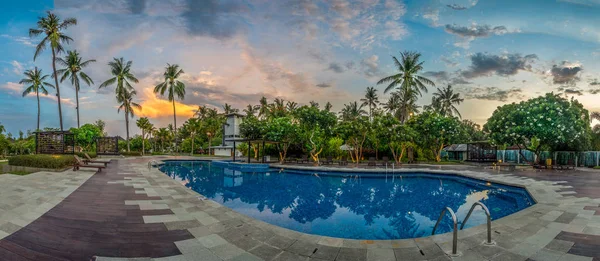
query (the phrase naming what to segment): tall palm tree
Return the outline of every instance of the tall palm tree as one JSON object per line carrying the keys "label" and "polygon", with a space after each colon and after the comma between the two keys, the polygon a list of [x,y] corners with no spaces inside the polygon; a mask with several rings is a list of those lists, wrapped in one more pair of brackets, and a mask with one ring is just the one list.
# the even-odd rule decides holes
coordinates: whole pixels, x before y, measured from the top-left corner
{"label": "tall palm tree", "polygon": [[122,89],[122,93],[116,95],[117,101],[121,103],[118,109],[119,113],[122,109],[125,113],[126,131],[127,151],[130,152],[130,148],[129,127],[129,117],[134,118],[134,112],[133,107],[140,110],[142,109],[141,105],[137,104],[138,103],[133,102],[133,97],[137,94],[135,90],[129,91],[125,89]]}
{"label": "tall palm tree", "polygon": [[168,129],[166,128],[159,128],[156,134],[156,136],[161,142],[161,149],[163,153],[164,151],[164,142],[168,140],[170,134]]}
{"label": "tall palm tree", "polygon": [[452,117],[455,113],[461,119],[461,114],[455,106],[459,104],[465,100],[460,97],[460,93],[454,93],[451,85],[447,85],[447,87],[441,89],[437,88],[437,92],[433,94],[431,107],[432,106],[434,110],[444,116],[448,116]]}
{"label": "tall palm tree", "polygon": [[193,157],[194,151],[195,139],[197,134],[202,131],[203,125],[202,127],[202,122],[198,119],[194,118],[190,118],[187,123],[187,129],[189,130],[192,143],[191,146],[191,153],[190,153]]}
{"label": "tall palm tree", "polygon": [[427,93],[427,85],[435,86],[434,82],[427,78],[419,75],[419,72],[423,70],[422,66],[424,62],[419,61],[421,53],[405,51],[400,53],[401,55],[401,62],[394,56],[392,57],[396,67],[399,72],[396,74],[383,78],[376,83],[379,84],[388,84],[384,91],[386,93],[395,88],[404,90],[407,95],[412,92],[416,92],[420,96],[422,95],[422,91]]}
{"label": "tall palm tree", "polygon": [[288,113],[293,114],[296,110],[298,107],[298,103],[297,103],[293,101],[288,101],[286,104],[286,108],[285,108]]}
{"label": "tall palm tree", "polygon": [[385,109],[397,118],[400,122],[404,123],[411,117],[415,114],[419,113],[420,106],[416,104],[417,96],[416,98],[416,93],[412,92],[412,95],[406,95],[401,91],[392,93],[387,103],[383,104],[383,108]]}
{"label": "tall palm tree", "polygon": [[137,127],[140,128],[140,129],[142,133],[142,155],[146,154],[145,153],[145,142],[146,134],[148,134],[148,131],[152,128],[152,124],[150,122],[147,117],[141,117],[143,118],[139,118],[136,122]]}
{"label": "tall palm tree", "polygon": [[0,135],[4,132],[6,131],[5,126],[0,123]]}
{"label": "tall palm tree", "polygon": [[205,106],[198,106],[198,108],[195,112],[194,110],[194,116],[196,116],[200,119],[204,119],[206,117],[208,110],[209,109]]}
{"label": "tall palm tree", "polygon": [[344,104],[344,108],[340,111],[340,115],[341,119],[345,121],[349,120],[353,120],[358,118],[367,114],[367,112],[363,109],[364,105],[362,104],[358,104],[358,102],[354,101],[355,102],[351,102],[348,104]]}
{"label": "tall palm tree", "polygon": [[239,110],[237,108],[233,108],[230,104],[225,103],[222,107],[223,107],[224,113],[225,114],[237,113]]}
{"label": "tall palm tree", "polygon": [[29,85],[25,90],[22,95],[24,97],[30,93],[35,93],[37,98],[37,107],[38,111],[37,118],[37,131],[41,130],[40,129],[40,103],[39,94],[40,92],[45,95],[49,95],[46,87],[54,88],[53,85],[45,81],[49,75],[43,75],[41,70],[36,67],[35,66],[34,70],[28,70],[24,72],[25,77],[18,84],[27,84]]}
{"label": "tall palm tree", "polygon": [[134,90],[133,86],[128,82],[131,81],[137,84],[139,81],[131,72],[132,61],[125,62],[123,58],[113,58],[113,61],[109,62],[108,64],[111,70],[111,74],[113,77],[107,80],[100,85],[99,88],[103,88],[111,85],[116,84],[115,93],[118,96],[122,94],[126,94]]}
{"label": "tall palm tree", "polygon": [[248,117],[253,117],[257,110],[257,107],[250,104],[249,103],[245,109],[243,109],[243,111],[246,115]]}
{"label": "tall palm tree", "polygon": [[263,119],[268,116],[269,112],[269,107],[267,99],[263,96],[260,100],[259,103],[258,108],[259,106],[258,116]]}
{"label": "tall palm tree", "polygon": [[80,78],[89,86],[93,85],[93,80],[85,73],[81,70],[91,63],[97,61],[93,59],[85,61],[83,61],[78,52],[76,50],[72,51],[69,51],[65,58],[57,58],[58,63],[65,67],[57,71],[57,75],[62,75],[60,82],[62,83],[65,79],[70,78],[71,84],[75,87],[76,95],[77,124],[78,128],[80,127],[79,104],[78,93],[80,90]]}
{"label": "tall palm tree", "polygon": [[363,103],[363,106],[368,106],[369,110],[369,120],[372,120],[372,110],[377,106],[379,102],[379,98],[377,92],[377,90],[373,87],[367,87],[365,95],[365,97],[359,100]]}
{"label": "tall palm tree", "polygon": [[68,18],[62,21],[59,17],[48,11],[46,17],[40,17],[37,23],[37,28],[33,28],[29,29],[29,37],[35,37],[43,33],[45,36],[37,46],[34,56],[34,61],[49,44],[52,52],[52,59],[53,77],[55,80],[55,86],[57,93],[57,97],[59,113],[59,119],[61,131],[64,130],[63,127],[62,113],[60,92],[56,67],[56,56],[64,51],[62,44],[67,44],[74,40],[62,32],[70,26],[78,24],[76,18]]}
{"label": "tall palm tree", "polygon": [[329,112],[329,110],[330,112],[332,108],[332,104],[328,101],[325,105],[324,110]]}
{"label": "tall palm tree", "polygon": [[[154,93],[160,93],[163,97],[166,91],[168,99],[172,104],[173,108],[174,128],[174,137],[178,136],[177,135],[176,112],[175,104],[175,100],[176,96],[183,101],[185,94],[185,84],[177,79],[185,72],[176,64],[167,64],[164,74],[164,82],[163,82],[154,87]],[[177,150],[177,143],[176,148]]]}

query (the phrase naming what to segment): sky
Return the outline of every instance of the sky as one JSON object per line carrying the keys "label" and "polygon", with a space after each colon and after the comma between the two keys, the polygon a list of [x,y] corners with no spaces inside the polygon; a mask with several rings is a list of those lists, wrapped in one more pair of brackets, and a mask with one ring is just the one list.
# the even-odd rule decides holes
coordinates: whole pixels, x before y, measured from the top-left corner
{"label": "sky", "polygon": [[[159,83],[167,63],[179,65],[185,72],[182,79],[186,85],[186,98],[176,103],[179,126],[200,106],[219,108],[226,102],[241,110],[248,104],[256,104],[263,95],[271,100],[277,97],[306,104],[313,100],[323,104],[330,101],[338,111],[344,104],[361,99],[367,86],[379,89],[380,101],[385,102],[390,95],[382,93],[386,86],[375,84],[380,78],[396,73],[391,59],[402,51],[418,51],[425,66],[422,74],[436,82],[419,100],[419,105],[428,105],[435,90],[450,84],[466,100],[458,106],[463,118],[484,124],[498,106],[553,92],[578,99],[591,111],[600,111],[600,15],[600,0],[505,0],[501,1],[467,0],[326,0],[235,1],[199,0],[26,0],[6,3],[0,13],[0,122],[11,133],[35,129],[37,110],[36,96],[21,97],[25,86],[18,84],[24,71],[38,66],[45,74],[51,74],[51,53],[48,48],[34,61],[35,45],[42,39],[28,37],[28,28],[34,28],[39,17],[50,10],[62,18],[76,18],[78,23],[64,32],[75,40],[64,49],[79,51],[84,59],[98,60],[84,70],[95,82],[90,86],[81,86],[80,98],[81,123],[91,123],[99,119],[106,121],[109,135],[124,135],[125,114],[118,112],[113,87],[98,89],[99,85],[111,77],[107,63],[117,56],[133,62],[132,71],[141,81],[134,85],[138,94],[135,100],[143,106],[136,117],[146,116],[159,128],[172,122],[172,106],[165,98],[152,92],[154,86]],[[76,127],[75,92],[69,81],[60,84],[65,128]],[[50,95],[41,98],[41,127],[59,127],[57,101],[52,89]],[[132,123],[132,133],[140,133]]]}

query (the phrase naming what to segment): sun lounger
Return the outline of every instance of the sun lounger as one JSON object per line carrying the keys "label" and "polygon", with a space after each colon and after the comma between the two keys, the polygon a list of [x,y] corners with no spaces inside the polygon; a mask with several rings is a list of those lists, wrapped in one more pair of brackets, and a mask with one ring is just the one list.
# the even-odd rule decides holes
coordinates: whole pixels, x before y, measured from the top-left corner
{"label": "sun lounger", "polygon": [[339,162],[337,163],[341,166],[348,165],[348,161],[346,156],[343,156]]}
{"label": "sun lounger", "polygon": [[97,165],[87,164],[82,161],[77,155],[74,155],[74,157],[76,161],[73,167],[73,171],[76,171],[80,169],[81,168],[94,168],[98,170],[98,171],[102,171],[102,169],[106,168],[106,165]]}
{"label": "sun lounger", "polygon": [[308,160],[308,156],[306,155],[302,155],[302,157],[298,159],[297,159],[296,163],[306,163],[310,162]]}
{"label": "sun lounger", "polygon": [[368,166],[376,166],[377,163],[375,157],[369,157],[368,164]]}
{"label": "sun lounger", "polygon": [[87,153],[84,153],[84,155],[86,159],[83,159],[83,161],[85,164],[94,163],[100,164],[104,164],[104,166],[105,166],[110,163],[110,161],[106,161],[96,160],[92,159]]}
{"label": "sun lounger", "polygon": [[333,164],[333,157],[331,156],[327,156],[325,160],[324,159],[323,164]]}

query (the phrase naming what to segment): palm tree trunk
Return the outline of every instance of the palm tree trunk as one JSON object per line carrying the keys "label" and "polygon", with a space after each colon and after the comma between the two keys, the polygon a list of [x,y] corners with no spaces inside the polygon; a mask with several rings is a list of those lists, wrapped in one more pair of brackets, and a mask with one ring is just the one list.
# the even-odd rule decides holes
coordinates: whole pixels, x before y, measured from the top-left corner
{"label": "palm tree trunk", "polygon": [[192,145],[191,156],[193,156],[194,152],[194,135],[192,135],[191,139],[192,137]]}
{"label": "palm tree trunk", "polygon": [[174,114],[173,113],[174,119],[174,131],[175,147],[175,151],[178,152],[177,136],[176,118],[176,111],[175,104],[175,100],[174,97],[172,102]]}
{"label": "palm tree trunk", "polygon": [[127,148],[127,152],[130,152],[130,148],[129,131],[129,125],[128,114],[128,110],[125,110],[126,129],[126,136]]}
{"label": "palm tree trunk", "polygon": [[52,61],[53,73],[55,81],[55,85],[57,93],[58,108],[59,112],[59,116],[60,128],[62,132],[64,130],[63,125],[62,113],[61,102],[59,86],[55,63],[56,59],[56,53],[54,48],[50,48],[52,49]]}
{"label": "palm tree trunk", "polygon": [[38,108],[36,109],[38,110],[37,117],[37,130],[35,131],[40,131],[40,106],[39,91],[36,91],[37,101]]}
{"label": "palm tree trunk", "polygon": [[142,157],[145,153],[145,134],[143,128],[142,131]]}
{"label": "palm tree trunk", "polygon": [[79,103],[78,96],[79,86],[76,86],[76,104],[77,120],[77,127],[80,128],[80,124],[79,107]]}

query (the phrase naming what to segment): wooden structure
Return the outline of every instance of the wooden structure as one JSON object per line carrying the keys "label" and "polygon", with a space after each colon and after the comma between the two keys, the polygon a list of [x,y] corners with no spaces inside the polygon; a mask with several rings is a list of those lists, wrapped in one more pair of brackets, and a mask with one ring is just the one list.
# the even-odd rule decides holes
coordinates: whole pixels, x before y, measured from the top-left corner
{"label": "wooden structure", "polygon": [[[265,148],[266,144],[278,144],[282,142],[279,142],[271,141],[263,139],[234,139],[233,142],[233,147],[236,148],[236,143],[245,142],[248,144],[248,150],[247,155],[248,159],[247,163],[251,163],[251,154],[250,156],[252,142],[253,143],[258,144],[258,150],[260,154],[260,150],[261,144],[263,149],[262,152],[262,156],[260,160],[258,160],[262,163],[265,163]],[[234,152],[233,157],[233,161],[235,162],[236,160],[236,156]]]}
{"label": "wooden structure", "polygon": [[118,145],[119,137],[100,137],[96,139],[96,151],[97,155],[119,155],[119,147]]}
{"label": "wooden structure", "polygon": [[483,141],[479,142],[473,142],[467,144],[467,157],[466,161],[477,162],[497,162],[497,146],[492,145],[487,141]]}
{"label": "wooden structure", "polygon": [[35,132],[36,138],[36,154],[74,154],[75,150],[75,141],[74,134],[67,131],[44,131],[42,132]]}

